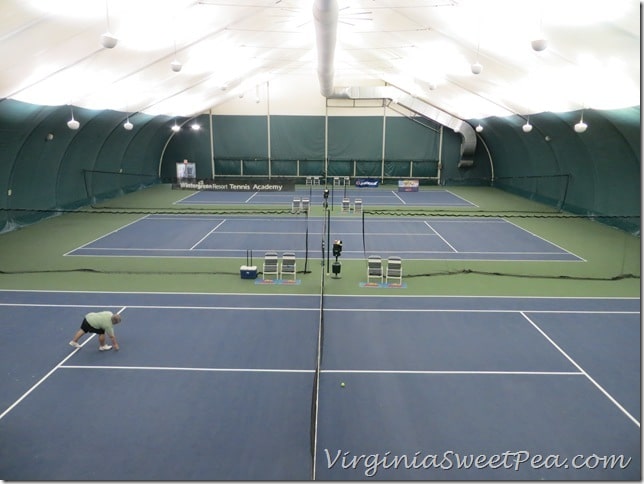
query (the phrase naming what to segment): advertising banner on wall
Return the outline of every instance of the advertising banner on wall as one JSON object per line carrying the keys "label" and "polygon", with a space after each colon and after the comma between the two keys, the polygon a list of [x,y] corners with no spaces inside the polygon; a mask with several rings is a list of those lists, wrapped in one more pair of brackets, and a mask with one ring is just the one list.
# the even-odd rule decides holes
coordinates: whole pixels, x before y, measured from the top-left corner
{"label": "advertising banner on wall", "polygon": [[378,179],[372,178],[365,178],[361,179],[356,179],[355,184],[356,187],[378,187],[380,183]]}
{"label": "advertising banner on wall", "polygon": [[192,181],[182,180],[178,180],[171,188],[176,189],[215,191],[248,192],[288,192],[295,191],[295,181],[268,179],[252,179],[228,181],[212,180],[205,179]]}
{"label": "advertising banner on wall", "polygon": [[417,192],[419,189],[419,180],[415,179],[407,179],[403,180],[398,180],[398,192]]}

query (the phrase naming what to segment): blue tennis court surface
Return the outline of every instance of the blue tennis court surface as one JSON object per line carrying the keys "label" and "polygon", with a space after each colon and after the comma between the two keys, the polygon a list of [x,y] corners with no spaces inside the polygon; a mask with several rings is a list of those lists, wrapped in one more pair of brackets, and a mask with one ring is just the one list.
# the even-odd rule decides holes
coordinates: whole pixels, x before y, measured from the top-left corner
{"label": "blue tennis court surface", "polygon": [[[640,407],[640,298],[394,297],[325,296],[325,320],[318,406],[313,406],[320,295],[247,295],[0,291],[0,336],[3,340],[0,403],[0,476],[6,480],[304,480],[351,480],[355,479],[638,480],[641,476]],[[99,309],[120,311],[124,321],[116,329],[121,351],[98,352],[96,339],[83,339],[84,347],[76,350],[66,345],[86,312]]]}
{"label": "blue tennis court surface", "polygon": [[[365,207],[374,206],[396,206],[451,207],[476,207],[473,203],[447,190],[423,190],[416,192],[399,192],[395,190],[362,188],[329,187],[329,195],[328,202],[330,206],[340,207],[343,199],[347,198],[353,203],[356,198],[361,199]],[[308,189],[298,189],[292,192],[244,192],[204,191],[193,193],[183,198],[176,203],[180,205],[234,205],[238,204],[251,205],[279,205],[290,206],[294,198],[308,198],[311,204],[321,206],[324,200],[322,187]]]}
{"label": "blue tennis court surface", "polygon": [[[323,218],[302,214],[280,217],[229,216],[204,215],[171,215],[148,215],[71,251],[67,255],[79,256],[160,257],[221,257],[244,258],[247,248],[261,254],[266,251],[293,251],[299,259],[308,255],[312,258],[321,258],[319,246],[323,230]],[[374,253],[383,257],[393,255],[411,259],[436,260],[582,261],[582,259],[561,247],[503,218],[448,217],[420,217],[412,219],[377,217],[365,217],[364,222],[360,217],[336,215],[330,219],[330,238],[343,240],[343,256],[348,259],[361,259]]]}

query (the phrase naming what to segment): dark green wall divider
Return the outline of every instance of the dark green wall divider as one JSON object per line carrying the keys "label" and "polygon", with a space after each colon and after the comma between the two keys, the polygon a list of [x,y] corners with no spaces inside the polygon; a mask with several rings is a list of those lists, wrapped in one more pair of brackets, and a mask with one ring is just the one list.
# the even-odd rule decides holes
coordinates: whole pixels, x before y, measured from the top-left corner
{"label": "dark green wall divider", "polygon": [[[627,230],[635,234],[640,234],[641,166],[640,144],[641,140],[640,107],[618,110],[585,110],[583,114],[588,127],[585,133],[576,133],[573,126],[581,119],[581,111],[565,113],[542,113],[530,116],[532,132],[524,133],[520,127],[526,122],[522,117],[491,118],[481,121],[485,129],[479,136],[488,147],[494,168],[494,186],[562,209],[569,212],[591,216],[601,221]],[[476,163],[483,164],[489,161],[487,152],[477,151]]]}
{"label": "dark green wall divider", "polygon": [[[155,183],[175,178],[176,163],[188,159],[196,163],[198,177],[211,178],[214,165],[215,175],[280,176],[324,176],[325,117],[321,116],[197,116],[200,130],[192,130],[192,119],[137,114],[130,117],[135,129],[128,131],[123,128],[127,113],[74,108],[74,116],[82,125],[74,132],[65,125],[71,114],[69,106],[38,106],[7,99],[0,101],[0,230],[5,230]],[[399,117],[328,117],[328,176],[403,177],[410,173],[418,177],[436,177],[441,163],[441,184],[492,184],[500,188],[575,213],[586,215],[635,233],[640,234],[641,166],[640,106],[608,111],[584,110],[584,118],[589,127],[584,134],[572,130],[582,112],[534,114],[529,118],[534,130],[525,134],[520,128],[526,121],[518,116],[469,121],[471,125],[483,124],[472,165],[459,168],[461,137],[450,129],[419,125],[415,120]],[[179,133],[173,133],[170,128],[175,122],[183,127]],[[271,148],[267,145],[269,122],[271,131]],[[211,155],[211,123],[214,161]],[[384,125],[385,159],[382,152]]]}
{"label": "dark green wall divider", "polygon": [[[325,176],[325,124],[328,125],[328,176],[410,177],[436,177],[440,143],[440,127],[434,124],[428,126],[404,117],[361,116],[355,117],[331,116],[326,119],[322,116],[248,116],[214,115],[212,119],[213,130],[214,176],[289,176],[294,177]],[[186,127],[173,135],[164,154],[161,176],[168,181],[175,177],[175,163],[187,159],[196,163],[197,177],[208,178],[213,176],[210,158],[210,139],[204,129],[194,132]],[[452,164],[457,165],[461,140],[459,135],[446,129],[443,138],[443,154],[448,153]],[[196,119],[202,127],[210,125],[207,116],[203,115]],[[270,162],[268,166],[268,128],[270,122]],[[385,129],[385,162],[383,167],[383,125]]]}
{"label": "dark green wall divider", "polygon": [[297,160],[320,160],[324,158],[324,118],[319,116],[271,116],[270,121],[271,145],[271,159]]}
{"label": "dark green wall divider", "polygon": [[135,127],[129,132],[122,127],[128,115],[113,111],[98,111],[74,108],[74,117],[81,123],[78,131],[70,130],[66,124],[71,116],[71,108],[67,106],[38,106],[6,99],[0,102],[0,230],[7,230],[51,216],[65,210],[75,209],[100,199],[116,195],[158,182],[159,161],[169,132],[161,128],[169,123],[168,118],[134,114],[130,119]]}

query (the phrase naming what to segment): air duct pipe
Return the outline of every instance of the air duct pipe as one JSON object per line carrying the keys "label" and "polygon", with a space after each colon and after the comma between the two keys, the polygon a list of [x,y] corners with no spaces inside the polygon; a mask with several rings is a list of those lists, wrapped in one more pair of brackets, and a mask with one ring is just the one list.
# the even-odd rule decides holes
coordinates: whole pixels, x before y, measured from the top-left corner
{"label": "air duct pipe", "polygon": [[340,99],[385,99],[394,100],[398,104],[411,111],[452,129],[461,134],[462,138],[460,167],[472,165],[474,152],[476,147],[476,134],[471,125],[394,86],[366,87],[357,86],[338,88],[334,86],[334,58],[337,34],[338,16],[338,7],[337,0],[315,0],[312,9],[316,33],[318,56],[318,75],[321,93],[325,98]]}
{"label": "air duct pipe", "polygon": [[337,0],[315,0],[312,9],[315,26],[318,52],[318,75],[321,94],[325,97],[331,97],[333,93],[334,75],[334,71],[333,66],[337,32],[338,14],[338,7]]}

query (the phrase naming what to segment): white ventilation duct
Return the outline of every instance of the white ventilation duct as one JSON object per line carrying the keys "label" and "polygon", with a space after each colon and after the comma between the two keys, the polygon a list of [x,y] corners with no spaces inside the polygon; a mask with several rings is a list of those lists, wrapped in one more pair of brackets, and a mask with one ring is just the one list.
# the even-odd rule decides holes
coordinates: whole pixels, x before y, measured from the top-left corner
{"label": "white ventilation duct", "polygon": [[337,32],[338,14],[338,7],[337,0],[315,0],[312,8],[316,34],[318,53],[318,75],[321,94],[326,97],[331,97],[333,91],[334,75],[334,56]]}
{"label": "white ventilation duct", "polygon": [[461,147],[461,161],[470,166],[476,145],[476,134],[471,125],[393,86],[367,87],[352,87],[338,88],[334,87],[334,57],[337,33],[338,15],[338,7],[337,0],[315,0],[312,9],[316,33],[318,56],[318,76],[321,94],[326,98],[363,99],[395,99],[398,104],[413,112],[426,117],[454,130],[462,135],[463,139]]}

